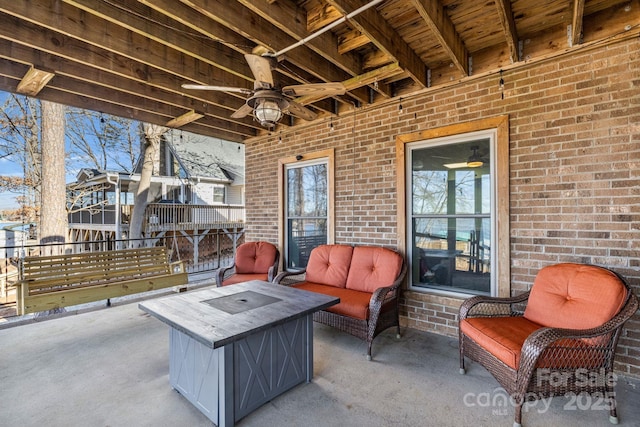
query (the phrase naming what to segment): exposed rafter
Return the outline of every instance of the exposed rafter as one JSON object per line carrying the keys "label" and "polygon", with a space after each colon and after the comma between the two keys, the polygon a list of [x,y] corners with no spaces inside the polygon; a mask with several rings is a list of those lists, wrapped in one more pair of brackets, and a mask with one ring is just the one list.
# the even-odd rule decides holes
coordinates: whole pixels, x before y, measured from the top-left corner
{"label": "exposed rafter", "polygon": [[498,11],[498,15],[509,51],[509,56],[513,64],[519,60],[518,45],[518,37],[510,0],[496,0],[495,3]]}
{"label": "exposed rafter", "polygon": [[[445,13],[443,8],[439,1],[435,0],[411,0],[411,2],[418,12],[450,57],[453,64],[463,75],[469,75],[468,53],[460,37],[457,33],[450,19]],[[496,0],[499,2],[503,0]]]}
{"label": "exposed rafter", "polygon": [[569,34],[569,45],[572,46],[579,44],[581,42],[583,23],[584,6],[585,0],[573,0],[573,8],[571,30]]}
{"label": "exposed rafter", "polygon": [[[402,38],[397,35],[395,31],[384,18],[380,15],[376,9],[372,8],[364,11],[360,14],[350,20],[350,24],[371,40],[373,44],[395,61],[393,62],[398,62],[418,85],[422,87],[427,87],[427,68],[424,63]],[[364,5],[357,0],[328,0],[329,5],[330,4],[344,15]]]}

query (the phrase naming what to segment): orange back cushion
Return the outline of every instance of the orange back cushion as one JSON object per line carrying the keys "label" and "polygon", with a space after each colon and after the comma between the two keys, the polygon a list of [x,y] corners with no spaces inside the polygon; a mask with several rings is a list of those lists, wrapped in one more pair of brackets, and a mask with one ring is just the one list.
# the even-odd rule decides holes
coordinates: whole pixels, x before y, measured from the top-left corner
{"label": "orange back cushion", "polygon": [[610,271],[596,266],[568,263],[564,263],[546,267],[540,270],[534,282],[524,315],[527,319],[543,326],[559,328],[580,329],[586,329],[596,327],[601,325],[610,319],[620,310],[624,303],[627,291],[623,283],[617,275]]}
{"label": "orange back cushion", "polygon": [[269,268],[274,264],[277,252],[276,247],[270,243],[266,242],[249,242],[241,245],[237,248],[235,261],[236,267],[236,273],[240,274],[263,273],[268,273]]}
{"label": "orange back cushion", "polygon": [[380,247],[359,246],[354,248],[350,269],[346,284],[346,288],[360,291],[373,293],[377,288],[391,285],[398,276],[402,268],[403,260],[399,254],[391,250]]}
{"label": "orange back cushion", "polygon": [[320,245],[312,250],[310,256],[306,270],[306,274],[305,281],[344,288],[349,270],[353,251],[352,246],[342,245]]}

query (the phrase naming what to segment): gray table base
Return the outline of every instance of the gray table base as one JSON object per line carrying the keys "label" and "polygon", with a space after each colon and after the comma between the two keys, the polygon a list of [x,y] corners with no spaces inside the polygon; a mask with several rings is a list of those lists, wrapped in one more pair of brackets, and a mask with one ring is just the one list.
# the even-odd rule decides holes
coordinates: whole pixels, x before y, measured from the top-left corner
{"label": "gray table base", "polygon": [[214,349],[204,345],[173,327],[170,331],[170,384],[175,389],[219,427],[231,425],[265,403],[298,384],[311,381],[313,374],[313,329],[312,314],[261,331],[222,347]]}

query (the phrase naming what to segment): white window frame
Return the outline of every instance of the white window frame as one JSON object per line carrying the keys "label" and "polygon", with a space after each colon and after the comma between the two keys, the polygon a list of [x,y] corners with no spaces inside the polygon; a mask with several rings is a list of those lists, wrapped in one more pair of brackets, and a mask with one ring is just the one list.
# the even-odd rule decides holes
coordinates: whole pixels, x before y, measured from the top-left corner
{"label": "white window frame", "polygon": [[[464,134],[492,129],[496,129],[496,142],[493,162],[496,193],[493,201],[495,209],[496,221],[491,233],[496,233],[493,239],[492,258],[495,262],[491,267],[495,274],[495,295],[501,297],[507,297],[511,295],[510,274],[510,237],[509,184],[509,119],[508,115],[499,116],[419,131],[409,134],[398,135],[396,139],[397,197],[397,221],[398,237],[397,244],[398,248],[406,253],[408,248],[406,227],[408,218],[406,199],[406,144],[451,136]],[[423,288],[422,293],[433,293],[430,289]],[[469,295],[464,293],[463,299]],[[414,288],[407,290],[413,292]]]}

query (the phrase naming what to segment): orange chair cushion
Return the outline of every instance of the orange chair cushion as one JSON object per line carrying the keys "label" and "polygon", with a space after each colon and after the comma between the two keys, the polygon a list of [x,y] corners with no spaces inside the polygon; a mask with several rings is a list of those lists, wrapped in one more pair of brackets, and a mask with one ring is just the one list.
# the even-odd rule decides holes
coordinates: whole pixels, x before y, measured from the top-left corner
{"label": "orange chair cushion", "polygon": [[535,323],[548,327],[574,329],[585,329],[597,327],[609,320],[622,308],[626,298],[626,289],[622,281],[611,271],[598,267],[589,265],[565,263],[545,267],[539,271],[532,287],[525,312],[524,317]]}
{"label": "orange chair cushion", "polygon": [[267,242],[249,242],[241,245],[236,249],[235,264],[235,270],[237,274],[268,273],[269,268],[274,264],[277,251],[275,246]]}
{"label": "orange chair cushion", "polygon": [[339,297],[341,302],[324,310],[349,317],[363,320],[367,320],[369,315],[369,305],[371,293],[330,286],[308,282],[301,282],[292,286],[300,289],[332,296]]}
{"label": "orange chair cushion", "polygon": [[462,332],[480,346],[510,367],[514,369],[518,369],[522,346],[527,337],[542,326],[523,317],[480,317],[463,319],[460,323],[460,328]]}
{"label": "orange chair cushion", "polygon": [[399,254],[391,250],[380,247],[356,246],[354,249],[348,276],[345,288],[365,292],[373,293],[377,288],[389,286],[396,280],[402,268],[403,260]]}
{"label": "orange chair cushion", "polygon": [[343,288],[345,287],[353,252],[353,247],[345,245],[320,245],[312,250],[310,256],[306,269],[306,280],[310,282]]}
{"label": "orange chair cushion", "polygon": [[257,273],[255,274],[236,274],[232,275],[226,279],[222,282],[222,286],[225,286],[238,283],[246,282],[251,280],[255,280],[268,281],[268,273]]}

